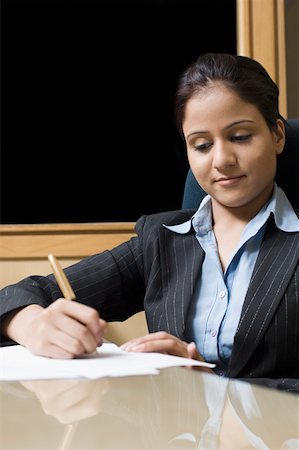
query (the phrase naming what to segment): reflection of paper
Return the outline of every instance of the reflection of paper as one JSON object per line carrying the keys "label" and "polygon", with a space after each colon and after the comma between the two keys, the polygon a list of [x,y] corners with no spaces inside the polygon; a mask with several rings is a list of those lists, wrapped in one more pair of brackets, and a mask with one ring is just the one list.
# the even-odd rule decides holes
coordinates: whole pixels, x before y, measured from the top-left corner
{"label": "reflection of paper", "polygon": [[94,379],[104,377],[126,376],[133,375],[155,374],[159,373],[158,369],[174,366],[193,366],[216,367],[212,364],[205,363],[191,359],[157,353],[143,353],[127,352],[122,350],[114,344],[108,343],[104,343],[101,347],[97,347],[97,353],[79,358],[69,360],[65,359],[54,359],[33,355],[29,350],[22,346],[18,345],[6,347],[0,349],[0,380],[21,380],[67,378],[85,378]]}

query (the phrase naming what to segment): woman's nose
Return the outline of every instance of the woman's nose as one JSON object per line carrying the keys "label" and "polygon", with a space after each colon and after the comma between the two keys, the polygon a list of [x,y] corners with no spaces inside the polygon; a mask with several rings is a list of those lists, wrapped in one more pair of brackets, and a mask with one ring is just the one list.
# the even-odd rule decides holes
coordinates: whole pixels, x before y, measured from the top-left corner
{"label": "woman's nose", "polygon": [[227,167],[233,166],[236,164],[237,160],[236,155],[232,146],[232,143],[228,142],[223,142],[221,139],[220,141],[216,141],[214,144],[213,153],[213,165],[216,169],[221,170],[225,169]]}

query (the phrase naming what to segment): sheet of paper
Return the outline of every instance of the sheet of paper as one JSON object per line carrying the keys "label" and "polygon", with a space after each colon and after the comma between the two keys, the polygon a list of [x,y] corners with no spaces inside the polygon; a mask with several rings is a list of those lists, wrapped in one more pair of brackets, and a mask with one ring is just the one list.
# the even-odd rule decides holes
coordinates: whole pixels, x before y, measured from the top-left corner
{"label": "sheet of paper", "polygon": [[104,343],[94,354],[69,360],[63,359],[53,359],[34,355],[27,349],[18,345],[0,348],[0,380],[23,380],[69,378],[83,378],[94,379],[104,377],[112,377],[149,374],[154,375],[159,373],[159,369],[174,366],[196,366],[215,367],[215,365],[201,362],[191,359],[157,353],[144,353],[126,352],[122,350],[114,344],[108,343]]}

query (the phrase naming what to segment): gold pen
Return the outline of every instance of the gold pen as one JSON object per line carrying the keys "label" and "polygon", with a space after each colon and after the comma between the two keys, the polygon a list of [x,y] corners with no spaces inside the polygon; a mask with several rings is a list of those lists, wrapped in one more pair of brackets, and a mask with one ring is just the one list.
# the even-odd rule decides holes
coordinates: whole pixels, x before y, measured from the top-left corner
{"label": "gold pen", "polygon": [[[55,256],[49,253],[48,258],[48,259],[52,268],[55,278],[62,293],[64,298],[67,300],[76,300],[76,296],[63,270],[60,265],[60,264]],[[90,352],[90,354],[95,354],[97,353],[96,349],[94,352]]]}
{"label": "gold pen", "polygon": [[76,300],[76,296],[64,272],[55,256],[49,253],[48,258],[48,259],[52,268],[55,277],[59,287],[65,299],[70,300]]}

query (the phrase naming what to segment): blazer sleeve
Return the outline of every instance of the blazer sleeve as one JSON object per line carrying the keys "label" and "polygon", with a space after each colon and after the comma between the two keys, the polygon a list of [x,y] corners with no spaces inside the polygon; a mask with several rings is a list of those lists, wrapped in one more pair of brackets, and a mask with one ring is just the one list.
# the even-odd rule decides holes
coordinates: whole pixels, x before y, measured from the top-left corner
{"label": "blazer sleeve", "polygon": [[[123,321],[135,313],[143,309],[143,300],[145,288],[141,274],[142,270],[141,266],[142,260],[138,236],[110,251],[105,251],[83,259],[79,262],[64,269],[65,273],[71,284],[76,295],[77,301],[95,308],[99,313],[101,317],[108,321],[116,320]],[[46,276],[33,275],[25,278],[0,290],[0,324],[9,313],[17,309],[33,304],[37,304],[43,307],[48,306],[63,295],[62,294],[52,273]],[[1,344],[5,343],[5,338],[1,335]]]}
{"label": "blazer sleeve", "polygon": [[[145,266],[150,267],[150,261],[145,265],[144,261],[155,257],[150,250],[165,220],[184,220],[190,216],[190,212],[176,211],[178,212],[160,213],[141,217],[136,223],[135,230],[138,235],[111,250],[92,255],[64,269],[66,275],[76,295],[77,301],[95,308],[103,319],[107,321],[122,321],[144,309],[144,299],[148,281]],[[15,310],[33,304],[37,304],[46,307],[63,296],[52,273],[46,276],[33,275],[0,290],[0,322],[4,319],[6,315]]]}

